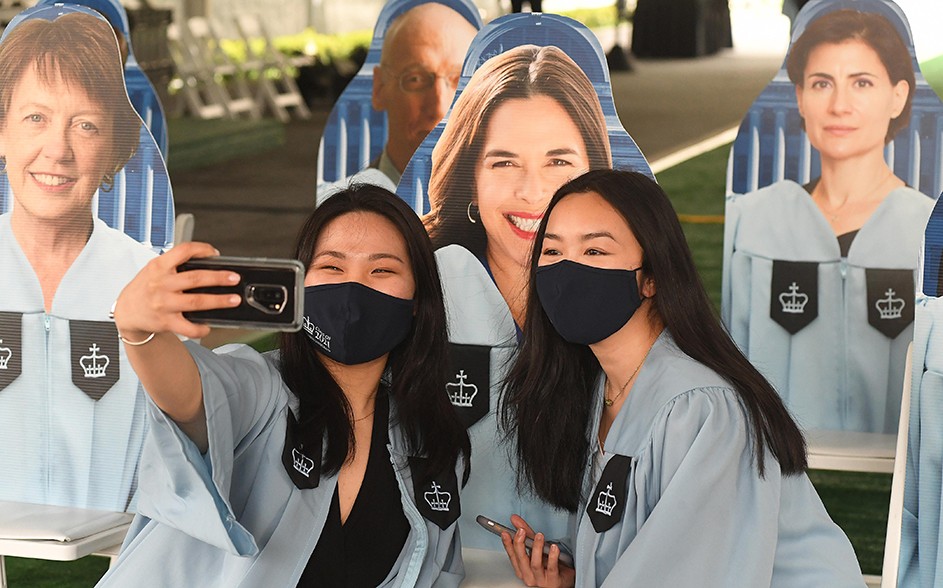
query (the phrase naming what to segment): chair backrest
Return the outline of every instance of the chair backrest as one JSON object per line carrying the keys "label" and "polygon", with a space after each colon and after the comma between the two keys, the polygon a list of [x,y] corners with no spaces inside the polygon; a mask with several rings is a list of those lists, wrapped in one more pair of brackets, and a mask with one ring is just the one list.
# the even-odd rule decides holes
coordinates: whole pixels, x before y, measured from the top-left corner
{"label": "chair backrest", "polygon": [[[130,29],[126,11],[118,0],[75,0],[69,3],[91,8],[102,14],[117,32],[122,34],[127,45],[128,56],[125,65],[125,81],[131,103],[149,129],[162,154],[166,160],[168,144],[167,128],[163,109],[156,91],[135,57],[131,41]],[[41,0],[36,6],[50,6],[63,3],[56,0]]]}
{"label": "chair backrest", "polygon": [[[99,189],[92,202],[93,212],[109,226],[158,251],[163,251],[172,246],[174,230],[174,208],[170,183],[161,151],[146,125],[142,125],[139,132],[139,142],[135,154],[115,176],[112,188],[108,191]],[[22,13],[16,19],[39,18],[51,20],[58,16],[63,4],[51,6],[38,6]],[[0,214],[10,211],[13,206],[13,197],[7,176],[3,173],[0,177]],[[11,29],[20,21],[15,19],[7,29]],[[88,10],[83,7],[75,10]]]}
{"label": "chair backrest", "polygon": [[386,31],[395,19],[412,8],[430,2],[443,4],[457,11],[478,30],[483,26],[477,9],[471,0],[391,0],[382,9],[375,25],[373,38],[364,64],[335,103],[327,121],[319,146],[317,164],[317,183],[336,182],[343,180],[368,166],[370,162],[378,158],[387,140],[387,124],[386,113],[373,110],[372,103],[373,69],[380,64],[381,51]]}
{"label": "chair backrest", "polygon": [[900,417],[891,492],[882,571],[882,588],[896,588],[897,584],[900,559],[901,527],[902,523],[908,447],[908,437],[910,417],[910,406],[912,378],[912,366],[913,344],[908,347],[902,396]]}
{"label": "chair backrest", "polygon": [[[820,174],[819,154],[810,144],[802,125],[796,101],[795,88],[785,71],[786,59],[770,83],[753,104],[742,122],[731,152],[726,193],[745,194],[786,178],[804,185]],[[903,12],[896,4],[882,0],[812,0],[798,15],[792,33],[792,43],[802,34],[809,23],[821,15],[840,9],[849,9],[880,14],[889,20],[899,32],[912,57],[916,80],[910,125],[899,132],[885,150],[885,158],[894,172],[910,186],[935,199],[943,189],[943,115],[943,104],[919,71],[909,25]]]}
{"label": "chair backrest", "polygon": [[[473,41],[465,60],[452,108],[476,70],[487,60],[508,50],[522,45],[555,46],[567,53],[585,73],[594,87],[604,115],[612,156],[612,165],[616,168],[637,170],[652,176],[648,163],[633,140],[624,129],[616,111],[606,58],[598,40],[590,30],[577,21],[557,15],[534,13],[522,13],[501,17],[483,28]],[[432,166],[432,152],[451,115],[451,110],[429,134],[414,154],[399,183],[397,194],[411,205],[419,214],[429,212],[427,189]]]}

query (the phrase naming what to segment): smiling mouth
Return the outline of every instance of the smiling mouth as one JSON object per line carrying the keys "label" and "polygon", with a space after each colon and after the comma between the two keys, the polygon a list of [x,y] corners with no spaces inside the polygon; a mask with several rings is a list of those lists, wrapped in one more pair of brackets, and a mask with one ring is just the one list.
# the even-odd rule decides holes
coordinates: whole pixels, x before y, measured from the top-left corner
{"label": "smiling mouth", "polygon": [[30,173],[31,177],[38,183],[44,186],[52,188],[60,187],[60,186],[75,182],[74,178],[64,176],[39,173]]}
{"label": "smiling mouth", "polygon": [[512,214],[504,214],[506,219],[518,235],[530,239],[534,238],[537,230],[542,219],[542,215],[535,217],[524,217]]}

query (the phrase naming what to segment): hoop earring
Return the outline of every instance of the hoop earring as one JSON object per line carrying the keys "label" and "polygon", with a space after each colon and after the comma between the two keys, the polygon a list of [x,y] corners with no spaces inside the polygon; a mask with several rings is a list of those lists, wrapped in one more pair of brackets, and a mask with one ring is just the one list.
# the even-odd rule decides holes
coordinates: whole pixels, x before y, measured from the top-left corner
{"label": "hoop earring", "polygon": [[5,174],[6,170],[6,161],[5,156],[0,156],[0,175]]}
{"label": "hoop earring", "polygon": [[[469,201],[466,212],[467,216],[468,219],[471,224],[475,224],[479,221],[477,221],[472,217],[472,208],[473,202]],[[479,212],[478,216],[480,217],[480,209]]]}
{"label": "hoop earring", "polygon": [[113,187],[114,178],[110,174],[106,174],[102,179],[100,186],[100,191],[107,193],[112,191]]}

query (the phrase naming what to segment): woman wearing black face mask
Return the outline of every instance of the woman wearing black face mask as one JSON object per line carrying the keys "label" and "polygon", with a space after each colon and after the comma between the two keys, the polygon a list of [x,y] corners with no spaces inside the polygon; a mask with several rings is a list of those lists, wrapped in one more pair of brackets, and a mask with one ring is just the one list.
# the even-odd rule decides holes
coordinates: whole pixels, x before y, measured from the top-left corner
{"label": "woman wearing black face mask", "polygon": [[531,298],[528,302],[523,345],[506,381],[502,416],[522,466],[520,482],[552,504],[575,513],[579,521],[575,543],[575,570],[559,565],[556,546],[542,559],[543,536],[537,534],[532,556],[526,555],[524,538],[534,531],[519,517],[512,521],[519,529],[515,537],[503,536],[505,547],[519,577],[532,586],[796,586],[861,586],[862,582],[854,552],[840,529],[831,522],[805,473],[804,439],[773,389],[739,351],[717,320],[697,275],[678,220],[664,192],[650,179],[634,172],[592,171],[564,185],[554,196],[537,233],[530,271]]}
{"label": "woman wearing black face mask", "polygon": [[180,244],[147,266],[126,288],[115,305],[115,319],[119,334],[129,342],[129,356],[155,406],[150,406],[150,432],[141,466],[139,513],[118,564],[103,579],[101,585],[196,586],[457,586],[463,576],[456,523],[460,510],[458,490],[467,474],[468,439],[443,392],[446,332],[444,306],[430,242],[420,222],[407,205],[380,187],[360,186],[337,193],[316,209],[301,230],[295,254],[306,265],[305,326],[302,332],[282,335],[280,354],[261,355],[246,347],[222,348],[216,354],[191,343],[181,343],[175,334],[204,337],[209,328],[186,321],[182,312],[236,305],[228,296],[184,293],[191,288],[231,284],[239,278],[230,272],[175,271],[186,259],[217,254],[209,244]]}

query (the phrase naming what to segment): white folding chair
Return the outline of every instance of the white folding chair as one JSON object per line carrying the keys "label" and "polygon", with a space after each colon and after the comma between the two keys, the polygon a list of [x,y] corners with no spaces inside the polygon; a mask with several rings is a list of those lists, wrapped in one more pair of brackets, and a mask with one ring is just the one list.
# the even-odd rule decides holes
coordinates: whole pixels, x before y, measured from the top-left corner
{"label": "white folding chair", "polygon": [[896,456],[892,482],[881,583],[881,588],[896,588],[898,576],[906,471],[912,378],[912,343],[907,352],[899,428]]}
{"label": "white folding chair", "polygon": [[[241,14],[235,17],[235,24],[244,45],[247,58],[246,65],[259,72],[258,81],[258,98],[284,123],[290,119],[288,109],[293,109],[297,117],[305,119],[310,118],[310,112],[295,81],[292,69],[312,64],[314,59],[305,55],[289,58],[276,48],[268,34],[260,17],[252,14]],[[254,47],[261,47],[257,52]]]}

